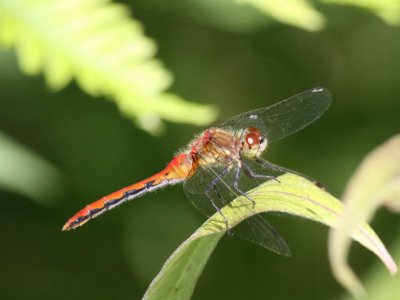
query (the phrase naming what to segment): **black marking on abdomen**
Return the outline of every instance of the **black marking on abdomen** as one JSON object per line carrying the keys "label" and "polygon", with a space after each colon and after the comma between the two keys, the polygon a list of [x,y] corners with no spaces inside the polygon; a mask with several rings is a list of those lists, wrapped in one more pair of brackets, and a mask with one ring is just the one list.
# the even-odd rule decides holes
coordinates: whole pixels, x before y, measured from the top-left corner
{"label": "black marking on abdomen", "polygon": [[104,207],[100,208],[96,208],[89,210],[88,214],[80,217],[71,224],[71,227],[75,227],[88,219],[91,219],[101,214],[107,210],[109,210],[127,201],[141,196],[141,195],[163,186],[173,184],[183,180],[168,180],[162,181],[156,184],[153,184],[157,181],[151,180],[143,185],[143,187],[138,189],[133,189],[129,191],[124,192],[121,197],[108,200],[105,200],[103,203]]}
{"label": "black marking on abdomen", "polygon": [[90,218],[96,217],[97,214],[102,212],[104,208],[96,208],[89,210],[89,214]]}
{"label": "black marking on abdomen", "polygon": [[73,221],[70,225],[71,228],[74,228],[83,222],[90,218],[90,215],[86,215],[78,217],[75,221]]}
{"label": "black marking on abdomen", "polygon": [[110,209],[114,207],[114,206],[119,204],[119,202],[123,201],[125,199],[125,195],[122,197],[106,201],[104,204],[106,209]]}
{"label": "black marking on abdomen", "polygon": [[130,197],[134,196],[139,193],[146,189],[147,187],[145,186],[139,189],[136,189],[128,191],[124,193],[122,198],[121,199],[121,200],[130,198]]}
{"label": "black marking on abdomen", "polygon": [[145,182],[145,187],[148,188],[154,187],[154,184],[155,180],[152,180],[150,181],[146,183]]}
{"label": "black marking on abdomen", "polygon": [[104,202],[104,205],[106,209],[110,209],[117,205],[121,204],[125,201],[130,199],[131,198],[144,191],[148,188],[146,187],[142,187],[142,188],[129,191],[125,192],[122,197],[109,200]]}

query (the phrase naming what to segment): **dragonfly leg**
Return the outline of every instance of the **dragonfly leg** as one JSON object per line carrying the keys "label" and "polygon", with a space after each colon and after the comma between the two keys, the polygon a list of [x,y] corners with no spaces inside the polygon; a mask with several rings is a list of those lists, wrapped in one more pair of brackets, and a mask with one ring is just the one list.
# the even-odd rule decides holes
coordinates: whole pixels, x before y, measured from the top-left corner
{"label": "dragonfly leg", "polygon": [[238,164],[236,168],[235,176],[233,186],[236,192],[238,192],[238,193],[246,198],[251,201],[253,205],[253,210],[256,203],[255,201],[239,188],[239,181],[241,168],[239,164]]}
{"label": "dragonfly leg", "polygon": [[296,172],[283,167],[273,164],[266,160],[259,157],[254,160],[263,167],[280,173],[298,173]]}
{"label": "dragonfly leg", "polygon": [[217,196],[222,200],[224,200],[223,199],[220,193],[217,188],[217,183],[222,180],[222,177],[228,172],[229,168],[230,167],[227,167],[219,174],[214,178],[206,188],[205,190],[205,194],[210,201],[212,205],[215,209],[222,217],[224,220],[228,234],[230,234],[230,229],[228,220],[217,205],[210,194],[211,190],[214,190]]}
{"label": "dragonfly leg", "polygon": [[301,172],[294,171],[269,162],[269,161],[266,160],[259,157],[260,158],[256,158],[256,162],[258,163],[264,168],[270,169],[277,172],[283,173],[291,173],[296,174],[307,179],[311,181],[318,187],[324,190],[326,190],[325,189],[324,185],[320,182],[310,177],[300,173]]}
{"label": "dragonfly leg", "polygon": [[205,194],[210,201],[212,205],[216,210],[222,217],[224,221],[226,228],[226,229],[228,232],[229,235],[229,229],[230,231],[228,219],[226,217],[220,209],[215,203],[212,199],[212,198],[209,193],[211,189],[205,191]]}
{"label": "dragonfly leg", "polygon": [[[276,180],[276,176],[260,174],[256,174],[247,164],[242,161],[241,163],[243,167],[245,173],[248,177],[256,179],[263,179],[267,180],[272,179],[277,181],[280,182],[277,178]],[[262,162],[257,160],[255,160],[260,163]],[[275,172],[275,169],[271,169],[274,170]],[[262,165],[263,167],[265,166],[263,165]]]}

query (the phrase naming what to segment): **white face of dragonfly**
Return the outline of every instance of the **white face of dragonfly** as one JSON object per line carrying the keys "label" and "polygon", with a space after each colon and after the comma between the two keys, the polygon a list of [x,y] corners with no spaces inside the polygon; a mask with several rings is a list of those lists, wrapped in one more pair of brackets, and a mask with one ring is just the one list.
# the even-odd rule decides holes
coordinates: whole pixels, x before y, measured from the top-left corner
{"label": "white face of dragonfly", "polygon": [[257,128],[255,128],[251,127],[247,129],[242,142],[242,155],[248,158],[254,158],[258,157],[266,150],[268,143],[267,139],[265,138]]}

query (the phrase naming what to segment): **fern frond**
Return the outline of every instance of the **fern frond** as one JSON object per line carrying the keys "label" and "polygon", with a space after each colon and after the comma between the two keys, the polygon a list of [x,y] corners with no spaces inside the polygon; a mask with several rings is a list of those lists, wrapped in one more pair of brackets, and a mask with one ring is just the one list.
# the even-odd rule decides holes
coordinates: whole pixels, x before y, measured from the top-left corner
{"label": "fern frond", "polygon": [[132,19],[126,6],[105,0],[0,0],[0,44],[10,47],[15,47],[20,67],[25,73],[34,75],[43,73],[49,87],[54,90],[63,89],[72,79],[76,80],[80,87],[92,96],[103,96],[113,99],[126,115],[135,117],[143,128],[151,131],[159,128],[160,119],[204,125],[212,121],[217,116],[213,107],[190,103],[177,96],[164,92],[172,83],[172,76],[154,56],[156,49],[155,43],[143,34],[142,25],[136,20]]}
{"label": "fern frond", "polygon": [[[247,4],[251,5],[260,11],[273,18],[281,22],[307,30],[316,31],[322,29],[325,24],[325,17],[320,13],[314,9],[309,0],[232,0],[239,4]],[[353,5],[367,10],[381,18],[384,21],[391,25],[400,25],[400,1],[396,0],[319,0],[320,3],[332,4]]]}
{"label": "fern frond", "polygon": [[396,0],[323,0],[323,2],[335,4],[351,5],[359,7],[370,11],[374,13],[384,21],[391,25],[400,25],[400,1]]}
{"label": "fern frond", "polygon": [[315,31],[322,29],[325,24],[325,19],[323,15],[314,9],[312,5],[306,0],[233,0],[237,3],[242,4],[249,4],[266,14],[283,23],[299,27],[306,30]]}

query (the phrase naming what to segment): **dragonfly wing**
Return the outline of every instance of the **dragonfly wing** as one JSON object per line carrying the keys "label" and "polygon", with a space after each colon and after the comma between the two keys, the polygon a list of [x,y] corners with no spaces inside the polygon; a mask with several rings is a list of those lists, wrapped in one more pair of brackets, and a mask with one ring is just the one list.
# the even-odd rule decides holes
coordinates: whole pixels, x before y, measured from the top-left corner
{"label": "dragonfly wing", "polygon": [[[184,189],[187,196],[193,205],[206,216],[210,216],[217,211],[216,207],[221,208],[240,195],[236,190],[232,188],[232,184],[237,176],[235,165],[223,166],[225,165],[217,165],[210,167],[197,169],[195,174],[184,183]],[[262,215],[259,214],[243,221],[238,225],[231,229],[232,234],[259,245],[276,253],[286,256],[290,256],[290,251],[285,241],[269,223],[265,219]],[[244,191],[247,191],[266,179],[249,179],[244,172],[239,172],[239,188]],[[252,209],[252,205],[249,205],[249,209]]]}
{"label": "dragonfly wing", "polygon": [[192,204],[203,214],[208,217],[212,215],[217,211],[216,207],[221,208],[239,195],[226,183],[233,174],[231,167],[221,165],[217,166],[204,168],[200,168],[196,170],[195,174],[184,182],[184,190],[187,197]]}
{"label": "dragonfly wing", "polygon": [[331,102],[331,95],[329,91],[323,88],[314,88],[291,97],[268,107],[254,110],[234,117],[221,124],[221,127],[226,128],[240,129],[252,127],[257,127],[270,142],[281,139],[294,133],[304,128],[319,118],[328,108]]}
{"label": "dragonfly wing", "polygon": [[[191,177],[184,181],[184,186],[185,194],[193,205],[206,216],[210,216],[216,212],[215,206],[221,208],[236,198],[259,185],[269,179],[271,179],[290,171],[282,167],[273,164],[259,158],[258,161],[242,158],[239,173],[237,173],[238,164],[234,161],[229,164],[214,164],[210,166],[198,168]],[[238,189],[234,189],[233,184],[236,180]]]}
{"label": "dragonfly wing", "polygon": [[280,235],[272,225],[265,219],[264,214],[258,214],[243,221],[232,229],[232,234],[251,242],[261,246],[271,251],[284,256],[291,256],[291,252],[289,247],[284,239]]}

